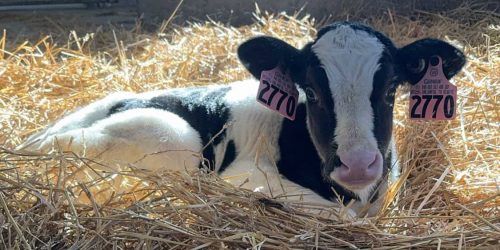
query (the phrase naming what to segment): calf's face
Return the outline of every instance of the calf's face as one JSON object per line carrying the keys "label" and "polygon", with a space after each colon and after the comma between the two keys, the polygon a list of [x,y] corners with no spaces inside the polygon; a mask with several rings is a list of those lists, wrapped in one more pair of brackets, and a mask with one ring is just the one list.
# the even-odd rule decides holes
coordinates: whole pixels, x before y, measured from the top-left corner
{"label": "calf's face", "polygon": [[464,55],[457,49],[445,42],[434,39],[423,39],[398,49],[386,36],[366,26],[345,22],[326,26],[319,31],[316,39],[299,50],[279,39],[263,36],[250,39],[241,45],[238,50],[238,55],[242,63],[256,78],[260,78],[261,72],[278,66],[287,71],[295,83],[306,93],[307,121],[312,140],[322,161],[322,171],[324,179],[338,184],[358,195],[368,194],[382,179],[390,167],[390,146],[392,128],[394,96],[397,86],[404,82],[415,84],[424,76],[429,60],[437,55],[443,59],[443,71],[448,79],[458,72],[465,63]]}

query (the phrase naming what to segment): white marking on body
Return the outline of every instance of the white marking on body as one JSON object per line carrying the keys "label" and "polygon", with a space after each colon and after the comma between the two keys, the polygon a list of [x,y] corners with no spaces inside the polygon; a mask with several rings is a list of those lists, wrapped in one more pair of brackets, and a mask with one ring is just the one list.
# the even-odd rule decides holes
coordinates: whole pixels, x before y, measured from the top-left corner
{"label": "white marking on body", "polygon": [[125,99],[134,98],[137,94],[126,92],[118,92],[109,95],[102,99],[77,110],[58,121],[54,124],[39,132],[31,136],[21,145],[16,149],[21,149],[28,147],[32,144],[41,143],[39,142],[52,135],[63,133],[70,130],[78,128],[84,128],[88,127],[95,122],[106,117],[108,115],[109,109],[117,103]]}
{"label": "white marking on body", "polygon": [[[335,140],[338,144],[337,155],[341,152],[349,152],[362,149],[378,151],[377,141],[373,133],[374,122],[370,98],[373,87],[373,78],[379,67],[379,61],[385,48],[376,37],[362,30],[355,30],[347,25],[343,25],[324,34],[311,48],[320,61],[322,66],[326,73],[334,102],[334,109],[337,119],[335,131]],[[370,185],[360,190],[353,190],[361,198],[362,202],[366,202],[374,185]]]}
{"label": "white marking on body", "polygon": [[35,138],[25,146],[19,146],[31,150],[46,152],[53,148],[55,143],[63,150],[75,152],[83,156],[98,159],[114,168],[115,163],[126,164],[131,164],[136,167],[150,170],[169,169],[173,170],[196,169],[200,160],[199,153],[202,147],[200,136],[185,120],[173,113],[164,110],[148,108],[141,108],[128,110],[100,118],[103,112],[98,108],[106,106],[110,100],[123,99],[117,98],[106,98],[92,104],[81,110],[66,117],[48,130]]}
{"label": "white marking on body", "polygon": [[[263,185],[264,181],[259,180],[261,175],[259,174],[260,170],[255,167],[255,157],[259,153],[260,157],[259,162],[263,162],[264,171],[271,173],[277,171],[272,168],[267,168],[270,162],[279,161],[279,156],[278,139],[282,124],[283,118],[278,114],[266,108],[254,100],[258,89],[258,82],[254,80],[248,80],[235,83],[231,85],[231,89],[227,94],[225,98],[231,110],[231,123],[227,130],[227,140],[233,140],[236,146],[237,154],[235,159],[231,165],[220,175],[225,176],[241,176],[238,178],[234,178],[231,182],[238,186],[245,182],[247,177],[251,177],[251,182],[256,184],[246,184],[246,188],[253,189]],[[257,142],[261,137],[270,145],[268,153],[267,149]]]}

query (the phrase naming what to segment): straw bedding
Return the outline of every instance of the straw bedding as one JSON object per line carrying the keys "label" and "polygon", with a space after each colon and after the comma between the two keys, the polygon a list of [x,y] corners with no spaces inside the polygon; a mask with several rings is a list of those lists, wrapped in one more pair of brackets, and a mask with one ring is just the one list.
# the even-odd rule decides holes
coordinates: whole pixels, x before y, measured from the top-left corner
{"label": "straw bedding", "polygon": [[[383,16],[364,20],[393,39],[400,45],[428,36],[445,39],[464,49],[469,63],[454,80],[459,89],[458,118],[450,122],[412,122],[407,119],[407,89],[399,89],[395,118],[395,133],[403,172],[400,180],[391,187],[383,210],[378,217],[346,220],[342,213],[326,210],[316,205],[285,202],[234,187],[214,175],[200,172],[148,174],[134,170],[133,166],[123,166],[120,173],[107,170],[91,159],[58,150],[44,156],[12,150],[29,135],[45,127],[59,117],[74,109],[115,91],[143,91],[181,86],[231,82],[250,76],[237,61],[235,53],[238,44],[252,36],[260,34],[274,35],[300,47],[312,39],[319,23],[308,17],[300,18],[283,14],[270,15],[257,13],[255,24],[236,28],[212,22],[181,27],[168,26],[167,31],[156,35],[120,32],[100,34],[99,41],[92,35],[69,33],[69,40],[59,46],[49,36],[33,43],[9,44],[9,30],[0,39],[0,187],[0,249],[147,249],[224,248],[371,248],[375,249],[450,248],[498,249],[500,245],[500,142],[500,56],[500,18],[497,14],[466,8],[461,8],[441,15],[419,12],[417,18],[399,16],[389,11]],[[309,213],[299,209],[304,206],[309,208]]]}

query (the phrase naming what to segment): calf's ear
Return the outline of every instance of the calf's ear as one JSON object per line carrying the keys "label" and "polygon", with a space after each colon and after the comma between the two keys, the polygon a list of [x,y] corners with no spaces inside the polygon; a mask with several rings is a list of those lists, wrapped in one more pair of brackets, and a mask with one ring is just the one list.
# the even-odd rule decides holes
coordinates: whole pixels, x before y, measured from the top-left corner
{"label": "calf's ear", "polygon": [[433,56],[440,56],[443,62],[443,71],[445,76],[449,79],[459,72],[466,62],[464,55],[461,51],[448,43],[440,40],[427,38],[428,39],[421,39],[399,49],[397,59],[404,75],[402,80],[407,81],[411,84],[415,84],[422,79],[427,70],[429,59]]}
{"label": "calf's ear", "polygon": [[301,54],[299,50],[287,43],[279,39],[267,36],[261,36],[259,37],[251,38],[240,45],[237,51],[239,59],[241,62],[252,75],[260,80],[261,72],[266,70],[270,70],[278,66],[290,73],[293,80],[297,83],[303,61],[300,57]]}

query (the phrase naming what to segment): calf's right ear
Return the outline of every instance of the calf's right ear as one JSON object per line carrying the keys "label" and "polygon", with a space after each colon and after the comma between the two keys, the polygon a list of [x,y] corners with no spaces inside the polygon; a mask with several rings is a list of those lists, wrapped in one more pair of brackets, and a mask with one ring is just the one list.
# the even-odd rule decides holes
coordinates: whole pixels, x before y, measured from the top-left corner
{"label": "calf's right ear", "polygon": [[300,50],[299,50],[287,43],[279,39],[267,36],[261,36],[259,37],[251,38],[240,45],[237,51],[239,59],[249,72],[259,80],[262,71],[269,70],[279,66],[290,73],[292,78],[296,81],[301,67]]}

